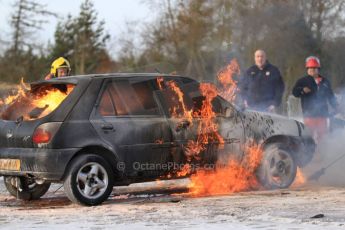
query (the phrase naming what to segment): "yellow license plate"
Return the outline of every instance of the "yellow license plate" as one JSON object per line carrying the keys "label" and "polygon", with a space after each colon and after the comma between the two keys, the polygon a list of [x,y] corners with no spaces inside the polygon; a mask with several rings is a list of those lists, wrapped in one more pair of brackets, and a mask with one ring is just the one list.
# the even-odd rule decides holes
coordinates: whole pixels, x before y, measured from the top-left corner
{"label": "yellow license plate", "polygon": [[18,159],[0,159],[0,170],[6,170],[19,171],[20,169],[20,160]]}

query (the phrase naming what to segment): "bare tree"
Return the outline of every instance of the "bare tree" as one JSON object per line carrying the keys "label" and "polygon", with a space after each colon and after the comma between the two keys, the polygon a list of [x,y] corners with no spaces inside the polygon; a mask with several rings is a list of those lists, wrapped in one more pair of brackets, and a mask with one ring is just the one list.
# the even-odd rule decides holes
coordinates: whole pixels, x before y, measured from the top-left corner
{"label": "bare tree", "polygon": [[33,0],[17,0],[14,5],[16,11],[12,14],[11,21],[11,25],[13,29],[12,36],[12,46],[11,48],[14,54],[18,54],[19,50],[22,50],[26,46],[32,46],[32,43],[28,42],[31,35],[36,31],[42,29],[42,25],[48,21],[41,17],[53,16],[57,16],[56,14],[45,9],[46,6],[39,3]]}
{"label": "bare tree", "polygon": [[308,0],[306,1],[299,1],[300,6],[303,12],[304,12],[305,18],[309,27],[312,31],[318,43],[321,44],[324,40],[329,38],[334,37],[340,32],[344,32],[342,28],[345,24],[344,23],[344,17],[343,12],[345,5],[345,1],[333,0]]}

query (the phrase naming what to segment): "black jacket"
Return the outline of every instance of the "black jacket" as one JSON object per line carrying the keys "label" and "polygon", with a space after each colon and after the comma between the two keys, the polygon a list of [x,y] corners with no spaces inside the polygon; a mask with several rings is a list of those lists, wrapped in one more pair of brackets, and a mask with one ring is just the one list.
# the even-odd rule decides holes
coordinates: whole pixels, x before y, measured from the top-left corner
{"label": "black jacket", "polygon": [[[297,81],[294,87],[292,92],[295,97],[300,97],[301,99],[302,110],[305,117],[329,117],[328,106],[328,101],[332,107],[335,108],[337,107],[337,102],[329,81],[325,78],[320,76],[322,79],[318,86],[317,84],[312,76],[306,75],[308,76],[303,77]],[[306,95],[303,90],[304,87],[308,87],[312,91]]]}
{"label": "black jacket", "polygon": [[279,106],[281,102],[284,90],[284,83],[278,68],[274,66],[267,62],[262,70],[261,70],[255,65],[251,67],[246,71],[245,75],[240,82],[240,87],[242,99],[246,100],[250,108],[260,110],[266,110],[270,105]]}

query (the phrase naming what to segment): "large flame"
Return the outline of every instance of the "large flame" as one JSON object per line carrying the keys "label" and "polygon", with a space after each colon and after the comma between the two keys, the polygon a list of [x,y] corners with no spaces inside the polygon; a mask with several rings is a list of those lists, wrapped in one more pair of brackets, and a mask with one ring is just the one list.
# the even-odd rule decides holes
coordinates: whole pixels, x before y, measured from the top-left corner
{"label": "large flame", "polygon": [[214,85],[207,83],[200,83],[200,90],[201,94],[204,98],[200,111],[194,111],[193,116],[195,118],[199,118],[198,122],[197,133],[197,141],[189,140],[185,149],[185,153],[187,156],[188,161],[192,158],[199,159],[198,155],[202,151],[204,151],[209,143],[215,143],[219,144],[220,149],[224,143],[223,137],[218,133],[218,124],[215,122],[216,114],[213,110],[212,104],[212,100],[218,95],[217,89]]}
{"label": "large flame", "polygon": [[[51,112],[55,110],[72,90],[73,90],[73,86],[69,85],[66,92],[63,92],[55,88],[49,88],[43,92],[39,95],[35,95],[32,99],[33,99],[31,103],[34,108],[46,108],[42,114],[41,113],[40,117],[43,117],[47,115]],[[29,117],[25,116],[23,117],[26,119],[30,119]]]}
{"label": "large flame", "polygon": [[33,91],[22,81],[17,87],[16,93],[5,98],[0,100],[1,118],[7,120],[15,120],[21,117],[25,120],[32,120],[43,117],[47,115],[51,112],[55,110],[66,97],[73,89],[75,85],[61,85],[64,87],[55,87],[51,85],[42,86],[37,89]]}
{"label": "large flame", "polygon": [[199,113],[200,115],[201,120],[199,124],[198,131],[198,142],[200,143],[207,144],[210,142],[214,143],[214,142],[222,144],[224,144],[224,140],[222,136],[218,133],[218,126],[216,122],[215,123],[216,114],[213,110],[212,103],[213,99],[218,95],[217,89],[214,85],[207,83],[204,83],[200,84],[200,89],[201,93],[205,98],[203,101],[201,109]]}
{"label": "large flame", "polygon": [[258,181],[255,173],[260,164],[262,157],[262,150],[259,146],[254,144],[255,145],[245,146],[245,155],[242,161],[235,159],[231,159],[225,164],[220,164],[219,161],[216,170],[199,169],[195,174],[190,177],[191,181],[188,187],[191,195],[194,196],[200,196],[215,195],[228,194],[236,192],[252,190],[260,188],[260,185]]}

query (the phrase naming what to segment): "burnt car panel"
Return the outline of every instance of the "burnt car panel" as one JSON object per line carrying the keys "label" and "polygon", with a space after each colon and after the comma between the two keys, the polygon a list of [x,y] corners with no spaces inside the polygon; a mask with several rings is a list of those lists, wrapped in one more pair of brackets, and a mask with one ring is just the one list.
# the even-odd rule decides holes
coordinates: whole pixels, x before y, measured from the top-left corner
{"label": "burnt car panel", "polygon": [[[146,163],[151,163],[156,164],[171,161],[170,153],[169,149],[171,145],[171,134],[166,120],[153,93],[155,86],[155,79],[148,79],[142,80],[117,78],[119,79],[105,80],[103,89],[100,93],[98,100],[90,118],[92,124],[100,137],[114,149],[122,161],[127,165],[132,165],[136,162],[142,165]],[[125,174],[129,177],[156,177],[165,173],[154,170],[141,170],[140,167],[124,167]]]}
{"label": "burnt car panel", "polygon": [[[180,108],[178,101],[180,99],[174,97],[174,92],[168,88],[156,91],[156,93],[160,99],[163,108],[167,117],[172,134],[172,142],[177,146],[177,151],[184,156],[191,154],[185,151],[189,141],[193,140],[196,141],[201,127],[205,118],[198,114],[202,109],[202,103],[205,98],[201,93],[199,87],[199,83],[194,81],[186,82],[178,81],[178,79],[172,79],[180,89],[182,94],[185,108]],[[244,143],[244,133],[242,120],[234,107],[228,102],[219,96],[216,96],[212,101],[212,111],[215,113],[213,122],[218,125],[217,130],[223,138],[224,143],[219,143],[219,141],[215,140],[205,145],[205,150],[198,153],[202,161],[198,163],[214,163],[219,160],[225,155],[224,159],[227,158],[229,153],[237,154],[239,158],[243,153],[240,145]],[[212,130],[205,129],[204,134],[212,136]],[[190,111],[194,115],[189,117],[184,114],[186,111]],[[172,115],[171,108],[178,108],[173,116]],[[225,115],[226,110],[231,113],[227,118]],[[166,81],[171,81],[171,79],[167,79]]]}
{"label": "burnt car panel", "polygon": [[245,132],[246,138],[252,138],[263,145],[271,143],[281,143],[290,148],[294,156],[298,166],[302,167],[311,161],[312,158],[315,151],[316,145],[311,135],[309,130],[305,128],[304,124],[300,122],[291,119],[287,119],[282,116],[252,111],[244,111],[241,115],[244,122]]}
{"label": "burnt car panel", "polygon": [[0,148],[1,155],[1,159],[20,159],[20,170],[4,170],[0,169],[0,175],[10,175],[35,176],[39,178],[43,178],[51,181],[55,181],[62,176],[65,170],[68,163],[76,152],[80,149],[48,149],[26,148]]}

